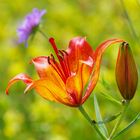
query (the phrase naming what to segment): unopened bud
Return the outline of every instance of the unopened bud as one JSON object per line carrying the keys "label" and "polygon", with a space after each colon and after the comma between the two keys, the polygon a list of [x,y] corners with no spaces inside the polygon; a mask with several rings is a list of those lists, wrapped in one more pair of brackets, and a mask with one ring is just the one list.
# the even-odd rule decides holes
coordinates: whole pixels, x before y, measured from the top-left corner
{"label": "unopened bud", "polygon": [[123,42],[120,47],[119,50],[117,61],[116,68],[116,78],[117,84],[121,94],[122,95],[124,99],[129,100],[131,100],[133,97],[135,93],[137,87],[138,79],[138,75],[136,65],[133,57],[132,52],[130,48],[128,43],[124,42]]}

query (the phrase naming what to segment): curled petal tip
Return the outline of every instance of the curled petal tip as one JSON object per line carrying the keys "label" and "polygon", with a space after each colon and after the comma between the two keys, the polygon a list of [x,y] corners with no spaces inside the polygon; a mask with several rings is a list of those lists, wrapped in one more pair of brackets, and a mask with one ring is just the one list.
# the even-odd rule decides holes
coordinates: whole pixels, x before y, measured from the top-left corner
{"label": "curled petal tip", "polygon": [[27,85],[30,85],[32,83],[32,79],[28,76],[25,74],[22,73],[15,76],[15,77],[10,80],[6,89],[6,93],[8,96],[9,92],[9,88],[15,83],[21,80],[22,81]]}
{"label": "curled petal tip", "polygon": [[9,96],[9,92],[7,88],[5,92],[7,96],[8,94]]}
{"label": "curled petal tip", "polygon": [[27,94],[29,90],[31,90],[33,87],[33,83],[32,83],[28,85],[24,91],[24,94]]}

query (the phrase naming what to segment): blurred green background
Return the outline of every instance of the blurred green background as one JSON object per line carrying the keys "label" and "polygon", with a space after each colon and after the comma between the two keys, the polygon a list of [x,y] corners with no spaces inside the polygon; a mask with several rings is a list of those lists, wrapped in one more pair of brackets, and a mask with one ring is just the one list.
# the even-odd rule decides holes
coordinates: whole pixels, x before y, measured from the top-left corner
{"label": "blurred green background", "polygon": [[[43,18],[42,30],[50,36],[54,37],[60,49],[61,48],[66,49],[67,46],[70,39],[76,36],[86,36],[88,41],[94,49],[103,41],[109,38],[121,38],[126,40],[130,43],[136,62],[139,72],[140,70],[140,39],[140,0],[124,0],[123,4],[121,0],[39,0],[1,0],[0,5],[0,29],[1,27],[0,34],[0,140],[77,140],[97,140],[99,139],[96,133],[92,129],[88,123],[76,108],[72,108],[59,104],[46,101],[41,97],[32,91],[29,94],[25,95],[23,93],[25,86],[22,82],[17,83],[11,88],[9,97],[5,95],[5,89],[9,80],[18,73],[24,72],[36,79],[38,78],[33,65],[28,64],[31,58],[42,55],[49,55],[51,51],[51,48],[47,40],[42,37],[41,34],[37,33],[33,41],[29,41],[29,47],[27,48],[21,45],[17,45],[16,40],[17,40],[16,31],[17,27],[19,26],[26,14],[28,14],[33,8],[46,9],[47,13]],[[122,100],[122,99],[116,85],[114,73],[117,54],[118,49],[118,45],[113,45],[112,47],[108,48],[103,58],[100,77],[99,81],[93,93],[84,105],[89,114],[95,119],[93,96],[96,92],[103,117],[117,113],[121,110],[121,107],[109,101],[102,96],[101,92],[106,91],[118,100]],[[127,114],[120,128],[123,128],[140,110],[140,90],[139,85],[135,96],[132,101]],[[119,140],[140,140],[140,120],[135,126],[117,139]],[[114,126],[114,121],[106,125],[110,129]]]}

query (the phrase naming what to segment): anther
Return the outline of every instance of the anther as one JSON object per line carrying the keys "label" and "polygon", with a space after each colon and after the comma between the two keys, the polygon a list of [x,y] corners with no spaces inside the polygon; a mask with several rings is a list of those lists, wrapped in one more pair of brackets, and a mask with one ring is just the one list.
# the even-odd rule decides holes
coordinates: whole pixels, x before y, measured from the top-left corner
{"label": "anther", "polygon": [[65,60],[63,58],[63,56],[59,55],[58,55],[61,61]]}
{"label": "anther", "polygon": [[56,63],[55,59],[52,53],[51,56],[51,57],[53,61],[53,63]]}
{"label": "anther", "polygon": [[62,51],[60,49],[59,52],[60,53],[63,58],[64,56],[64,55]]}
{"label": "anther", "polygon": [[66,54],[68,57],[68,53],[64,50],[61,51]]}
{"label": "anther", "polygon": [[48,57],[47,61],[48,59],[48,64],[52,64],[50,62],[50,57],[48,55],[47,59]]}
{"label": "anther", "polygon": [[123,46],[127,46],[130,45],[126,42],[123,42],[122,45]]}

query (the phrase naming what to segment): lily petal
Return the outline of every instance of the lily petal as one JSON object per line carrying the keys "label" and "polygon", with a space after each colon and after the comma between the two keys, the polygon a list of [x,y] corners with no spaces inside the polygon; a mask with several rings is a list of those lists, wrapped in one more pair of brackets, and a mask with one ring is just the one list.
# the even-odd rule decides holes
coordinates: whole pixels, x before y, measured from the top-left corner
{"label": "lily petal", "polygon": [[48,61],[48,57],[44,56],[39,56],[41,57],[37,57],[31,60],[32,61],[30,62],[34,64],[38,74],[40,78],[45,77],[47,77],[47,73],[46,70],[49,66]]}
{"label": "lily petal", "polygon": [[84,102],[88,96],[89,96],[96,85],[99,77],[100,68],[100,64],[101,62],[102,56],[107,47],[108,47],[113,44],[121,42],[124,42],[124,40],[120,39],[109,39],[111,40],[107,40],[99,45],[96,50],[95,52],[94,59],[95,57],[95,62],[91,77],[91,79],[88,86],[84,97],[83,98],[82,103],[84,103]]}
{"label": "lily petal", "polygon": [[87,61],[79,61],[78,68],[77,72],[75,73],[67,79],[66,84],[66,89],[67,91],[73,99],[75,103],[76,105],[77,103],[77,105],[81,103],[82,96],[83,94],[83,90],[86,84],[89,79],[91,73],[93,62],[91,58],[89,56],[89,60]]}
{"label": "lily petal", "polygon": [[83,64],[82,64],[78,67],[80,67],[78,70],[78,72],[73,74],[72,76],[68,77],[67,81],[66,82],[66,87],[67,91],[73,99],[75,103],[75,104],[79,104],[81,100],[82,96],[83,85],[82,78],[82,70]]}
{"label": "lily petal", "polygon": [[89,57],[87,61],[81,61],[84,65],[83,64],[82,75],[83,87],[85,87],[85,86],[90,79],[90,76],[94,65],[94,61],[93,58]]}
{"label": "lily petal", "polygon": [[22,73],[15,76],[15,77],[10,80],[6,89],[6,94],[8,95],[9,88],[15,83],[19,81],[19,80],[23,81],[28,87],[31,83],[32,85],[32,79],[27,75]]}
{"label": "lily petal", "polygon": [[70,41],[69,46],[67,50],[69,63],[70,71],[76,72],[78,67],[79,60],[87,61],[90,55],[91,58],[93,58],[94,52],[92,48],[88,43],[85,38],[79,37],[75,37],[77,38],[74,38]]}
{"label": "lily petal", "polygon": [[63,81],[62,80],[61,74],[58,69],[59,68],[55,67],[57,65],[57,61],[56,64],[52,65],[47,62],[50,61],[50,62],[53,60],[49,59],[48,61],[48,57],[43,56],[39,56],[41,57],[34,58],[32,61],[35,66],[36,69],[38,73],[39,77],[45,79],[43,78],[48,78],[52,80],[55,84],[60,85],[61,85],[62,88],[65,86]]}
{"label": "lily petal", "polygon": [[67,93],[64,86],[62,89],[60,86],[50,79],[48,78],[44,78],[46,79],[41,79],[34,82],[32,88],[34,88],[36,91],[38,93],[44,98],[48,100],[62,103],[68,105],[72,106],[71,99],[69,95]]}

